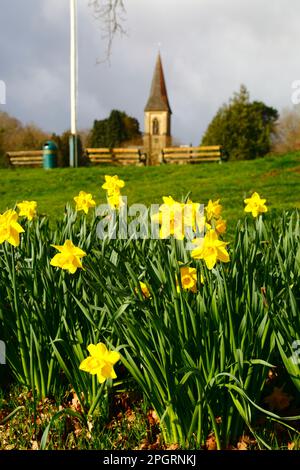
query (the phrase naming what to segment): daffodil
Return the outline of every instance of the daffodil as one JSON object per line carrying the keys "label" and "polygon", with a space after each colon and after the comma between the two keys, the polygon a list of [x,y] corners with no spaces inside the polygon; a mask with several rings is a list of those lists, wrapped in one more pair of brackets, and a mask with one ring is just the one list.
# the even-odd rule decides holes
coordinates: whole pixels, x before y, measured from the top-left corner
{"label": "daffodil", "polygon": [[36,215],[37,202],[35,201],[24,201],[22,202],[17,204],[17,206],[20,212],[19,211],[19,216],[23,216],[27,218],[30,222]]}
{"label": "daffodil", "polygon": [[244,200],[245,205],[246,203],[245,212],[251,212],[252,216],[256,218],[259,214],[267,212],[268,210],[265,204],[266,203],[266,199],[261,199],[258,193],[254,192],[251,197]]}
{"label": "daffodil", "polygon": [[184,232],[183,219],[182,208],[179,206],[176,205],[172,206],[168,206],[162,209],[161,214],[161,222],[160,237],[163,239],[168,238],[171,234],[177,239],[183,240],[184,236]]}
{"label": "daffodil", "polygon": [[[181,203],[175,200],[174,200],[172,196],[163,196],[163,199],[162,197],[165,206],[173,207],[176,206],[181,206]],[[163,207],[163,206],[164,205],[160,206]]]}
{"label": "daffodil", "polygon": [[219,199],[213,202],[212,199],[211,201],[210,199],[205,209],[206,210],[207,220],[209,223],[214,217],[214,219],[218,219],[220,217],[222,210],[222,206],[223,205],[219,204]]}
{"label": "daffodil", "polygon": [[90,344],[87,348],[90,354],[90,356],[83,360],[78,368],[93,375],[97,375],[99,383],[104,383],[106,379],[115,379],[117,376],[115,372],[113,367],[116,362],[120,359],[120,354],[115,351],[109,351],[105,345],[105,344],[100,342],[96,345]]}
{"label": "daffodil", "polygon": [[116,192],[111,194],[107,196],[107,199],[108,203],[112,209],[118,209],[124,206],[124,201],[123,203],[122,197],[120,193],[116,191]]}
{"label": "daffodil", "polygon": [[107,197],[108,203],[112,209],[117,209],[121,208],[124,204],[122,200],[120,189],[124,187],[125,186],[125,182],[118,177],[117,175],[113,176],[105,175],[105,183],[101,187],[107,191]]}
{"label": "daffodil", "polygon": [[160,238],[164,239],[169,237],[170,235],[174,235],[175,238],[180,239],[184,239],[184,228],[183,205],[176,201],[170,196],[163,198],[164,205],[163,203],[159,208],[159,213],[152,215],[152,221],[160,223]]}
{"label": "daffodil", "polygon": [[113,176],[105,175],[105,182],[102,186],[102,188],[108,191],[108,195],[114,194],[114,193],[118,191],[125,186],[125,182],[118,177],[117,175]]}
{"label": "daffodil", "polygon": [[[150,298],[151,296],[151,294],[149,290],[147,285],[144,282],[140,281],[139,284],[140,284],[140,288],[144,297],[146,298]],[[136,294],[139,290],[137,286],[135,289]]]}
{"label": "daffodil", "polygon": [[194,240],[194,244],[199,245],[192,251],[191,256],[195,259],[202,259],[205,261],[207,268],[211,270],[214,267],[218,260],[226,263],[230,261],[228,252],[226,248],[227,243],[219,240],[217,234],[215,230],[211,230],[206,233],[205,238]]}
{"label": "daffodil", "polygon": [[16,211],[10,209],[4,213],[0,215],[0,245],[6,241],[12,245],[16,247],[20,244],[20,239],[19,234],[25,231],[24,230],[21,225],[17,222],[18,218],[18,215]]}
{"label": "daffodil", "polygon": [[77,247],[73,244],[71,240],[66,240],[63,246],[51,245],[60,252],[54,256],[50,262],[51,265],[55,267],[59,267],[64,270],[68,270],[72,275],[76,272],[78,268],[83,268],[81,260],[86,254],[83,250]]}
{"label": "daffodil", "polygon": [[87,215],[90,207],[91,208],[96,207],[96,203],[93,199],[93,198],[92,194],[84,192],[85,191],[80,191],[78,196],[74,197],[74,200],[76,204],[76,211],[84,211]]}
{"label": "daffodil", "polygon": [[186,202],[188,203],[183,204],[184,222],[184,226],[187,227],[191,227],[195,232],[197,229],[203,229],[202,225],[203,219],[204,216],[200,214],[200,207],[201,207],[200,203],[195,203],[191,200],[190,199]]}
{"label": "daffodil", "polygon": [[195,233],[197,229],[199,230],[203,230],[205,223],[204,216],[201,216],[200,211],[200,203],[195,203],[189,199],[186,203],[182,203],[175,200],[170,196],[165,196],[163,199],[163,203],[159,208],[159,212],[151,217],[152,221],[158,223],[160,226],[160,238],[165,239],[172,235],[177,239],[183,240],[186,234],[188,236],[187,229],[192,229]]}
{"label": "daffodil", "polygon": [[218,233],[219,234],[224,234],[226,232],[227,228],[226,220],[222,219],[222,217],[221,217],[216,221],[215,225],[215,229]]}
{"label": "daffodil", "polygon": [[[180,277],[182,289],[187,290],[189,290],[196,294],[197,290],[197,271],[195,268],[187,267],[181,267],[180,270]],[[178,280],[177,280],[176,284],[177,292],[180,292],[180,288]]]}

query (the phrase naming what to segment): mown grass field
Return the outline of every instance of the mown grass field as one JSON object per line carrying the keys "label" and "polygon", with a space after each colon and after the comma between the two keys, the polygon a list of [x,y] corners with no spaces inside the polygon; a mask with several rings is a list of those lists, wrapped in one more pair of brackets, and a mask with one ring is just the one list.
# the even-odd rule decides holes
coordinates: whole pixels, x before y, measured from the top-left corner
{"label": "mown grass field", "polygon": [[73,201],[73,197],[81,190],[91,192],[96,199],[97,203],[105,202],[105,193],[101,188],[105,174],[117,174],[126,181],[126,186],[122,193],[128,197],[128,203],[143,203],[147,205],[154,203],[161,203],[161,197],[167,194],[179,199],[190,191],[192,200],[206,204],[209,198],[220,198],[224,209],[224,217],[233,225],[243,214],[243,199],[254,191],[259,192],[262,197],[266,198],[270,209],[279,210],[300,207],[300,151],[280,156],[272,156],[252,161],[225,163],[221,165],[214,164],[150,167],[145,168],[135,167],[90,167],[75,169],[60,169],[49,171],[41,169],[32,169],[0,170],[0,210],[3,211],[22,199],[37,200],[40,213],[45,213],[53,219],[59,218],[64,210],[66,202]]}

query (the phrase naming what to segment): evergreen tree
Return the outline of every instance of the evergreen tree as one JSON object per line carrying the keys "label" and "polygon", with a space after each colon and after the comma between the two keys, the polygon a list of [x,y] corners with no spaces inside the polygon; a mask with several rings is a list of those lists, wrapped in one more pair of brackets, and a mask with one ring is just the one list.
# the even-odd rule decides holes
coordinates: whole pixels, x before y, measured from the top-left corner
{"label": "evergreen tree", "polygon": [[278,117],[278,113],[276,109],[267,106],[262,102],[255,101],[250,103],[249,93],[243,84],[239,92],[234,94],[233,98],[226,104],[221,107],[209,125],[202,140],[201,145],[222,145],[225,155],[232,160],[253,159],[260,156],[263,156],[271,150],[271,139],[275,131],[275,124]]}
{"label": "evergreen tree", "polygon": [[124,142],[141,136],[138,120],[126,114],[127,113],[116,110],[112,110],[109,117],[103,120],[95,120],[94,123],[90,138],[91,146],[94,148],[113,148],[122,145]]}
{"label": "evergreen tree", "polygon": [[91,143],[91,147],[96,148],[109,147],[108,138],[108,119],[103,119],[105,120],[95,120],[94,123],[93,128],[91,132],[91,137],[90,139]]}
{"label": "evergreen tree", "polygon": [[107,131],[108,147],[112,148],[120,146],[123,141],[127,140],[127,132],[124,121],[123,116],[124,114],[117,110],[113,110],[110,115],[107,124]]}

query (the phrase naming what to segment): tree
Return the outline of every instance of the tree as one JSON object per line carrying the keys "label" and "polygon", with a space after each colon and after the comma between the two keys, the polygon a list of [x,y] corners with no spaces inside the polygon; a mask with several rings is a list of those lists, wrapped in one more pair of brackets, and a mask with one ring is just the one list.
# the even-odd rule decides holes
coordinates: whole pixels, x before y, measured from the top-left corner
{"label": "tree", "polygon": [[274,140],[272,149],[278,153],[285,153],[290,151],[299,150],[300,146],[300,106],[296,106],[292,109],[284,109],[276,125],[276,135]]}
{"label": "tree", "polygon": [[258,101],[250,102],[249,94],[245,86],[241,85],[239,92],[235,94],[228,104],[224,104],[219,110],[209,125],[202,139],[201,145],[222,145],[224,153],[231,160],[253,159],[260,156],[263,156],[269,152],[271,148],[272,138],[275,133],[275,125],[278,118],[278,114],[277,110]]}
{"label": "tree", "polygon": [[45,140],[47,140],[49,135],[33,124],[29,124],[25,126],[17,119],[4,112],[0,112],[0,164],[2,167],[5,163],[5,153],[9,151],[32,150],[40,150]]}
{"label": "tree", "polygon": [[[111,54],[113,39],[117,33],[125,34],[125,30],[122,25],[124,21],[125,8],[123,0],[89,0],[89,5],[93,10],[95,18],[100,21],[101,26],[101,30],[104,38],[107,42],[107,47],[104,61],[105,60],[109,60]],[[101,60],[96,61],[99,63],[104,62]]]}
{"label": "tree", "polygon": [[40,150],[42,147],[45,141],[48,137],[47,133],[46,133],[36,126],[36,125],[32,123],[23,127],[22,134],[22,142],[21,144],[22,150]]}
{"label": "tree", "polygon": [[119,146],[127,139],[127,131],[124,120],[123,113],[117,110],[113,110],[111,113],[109,118],[107,122],[107,134],[106,134],[108,145],[111,148]]}
{"label": "tree", "polygon": [[124,143],[141,137],[138,120],[118,110],[112,110],[109,117],[103,120],[95,120],[90,139],[91,146],[95,148],[100,147],[105,147],[112,148],[124,145]]}

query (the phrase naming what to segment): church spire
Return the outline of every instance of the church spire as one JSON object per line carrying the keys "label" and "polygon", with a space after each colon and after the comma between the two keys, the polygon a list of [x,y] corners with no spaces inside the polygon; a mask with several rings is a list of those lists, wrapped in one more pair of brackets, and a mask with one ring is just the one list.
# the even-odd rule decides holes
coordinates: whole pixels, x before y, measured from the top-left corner
{"label": "church spire", "polygon": [[144,111],[166,111],[171,114],[172,112],[169,104],[166,86],[164,76],[161,57],[159,52],[158,55],[155,68],[151,86],[150,95]]}

